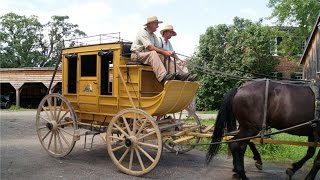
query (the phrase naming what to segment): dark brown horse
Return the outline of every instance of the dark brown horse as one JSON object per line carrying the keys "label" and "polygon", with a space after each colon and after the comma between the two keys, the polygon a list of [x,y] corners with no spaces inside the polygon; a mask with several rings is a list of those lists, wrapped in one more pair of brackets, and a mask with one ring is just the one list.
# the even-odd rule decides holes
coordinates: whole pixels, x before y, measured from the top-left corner
{"label": "dark brown horse", "polygon": [[[292,130],[286,133],[301,136],[307,136],[309,142],[319,141],[320,131],[320,121],[314,119],[315,111],[315,94],[309,86],[293,84],[287,84],[274,81],[269,81],[268,91],[268,95],[265,96],[266,88],[266,80],[257,80],[248,82],[238,89],[231,90],[225,97],[223,103],[220,108],[212,138],[212,143],[220,142],[224,133],[225,127],[229,131],[237,130],[235,120],[239,122],[239,132],[235,135],[233,139],[237,139],[255,136],[261,131],[264,124],[265,98],[267,96],[266,121],[265,126],[275,128],[279,130],[295,126],[303,123],[310,122],[313,126],[309,125],[296,129]],[[229,147],[232,153],[234,169],[235,173],[234,177],[241,179],[248,179],[245,173],[244,166],[244,155],[249,139],[242,141],[237,141],[229,143]],[[298,162],[292,164],[292,168],[288,168],[286,172],[290,180],[295,172],[303,166],[303,164],[315,154],[316,147],[308,147],[307,154]],[[313,166],[306,179],[314,180],[320,168],[320,150],[315,158]],[[211,144],[208,150],[205,162],[209,163],[219,150],[220,144]]]}

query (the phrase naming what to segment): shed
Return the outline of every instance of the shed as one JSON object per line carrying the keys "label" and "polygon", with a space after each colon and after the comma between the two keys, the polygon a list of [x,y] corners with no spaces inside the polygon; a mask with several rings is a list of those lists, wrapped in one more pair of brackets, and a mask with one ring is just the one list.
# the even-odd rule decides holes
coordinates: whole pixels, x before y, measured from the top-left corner
{"label": "shed", "polygon": [[302,56],[300,62],[303,66],[303,78],[306,79],[314,79],[318,81],[320,80],[320,14],[319,14],[312,31],[309,37],[305,48]]}
{"label": "shed", "polygon": [[[45,96],[50,84],[55,67],[46,67],[44,68],[0,68],[0,94],[4,95],[5,94],[13,94],[14,99],[16,106],[29,107],[36,107],[44,96]],[[51,92],[58,92],[61,88],[61,82],[62,76],[61,69],[59,69],[54,80],[52,85]]]}

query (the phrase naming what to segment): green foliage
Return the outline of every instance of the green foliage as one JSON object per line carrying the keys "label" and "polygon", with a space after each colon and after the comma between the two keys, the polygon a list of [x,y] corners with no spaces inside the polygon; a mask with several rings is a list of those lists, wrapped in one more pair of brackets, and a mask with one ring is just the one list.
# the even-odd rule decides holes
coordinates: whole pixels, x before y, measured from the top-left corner
{"label": "green foliage", "polygon": [[0,18],[0,60],[1,58],[0,65],[2,67],[23,67],[33,65],[37,59],[42,59],[41,52],[39,52],[40,44],[39,44],[41,36],[43,36],[41,33],[42,27],[41,23],[38,21],[36,16],[32,16],[29,18],[12,13],[10,13],[5,15]]}
{"label": "green foliage", "polygon": [[[42,41],[41,46],[42,44],[43,55],[45,55],[46,59],[46,61],[42,61],[40,65],[39,64],[40,67],[47,66],[53,66],[57,60],[61,57],[61,49],[65,47],[65,45],[64,41],[66,40],[73,39],[80,36],[85,36],[86,34],[78,29],[78,25],[74,24],[68,22],[69,17],[67,16],[52,16],[52,21],[48,22],[45,26],[46,28],[47,33],[48,31],[49,40],[46,40]],[[50,48],[47,47],[52,47]]]}
{"label": "green foliage", "polygon": [[[233,25],[227,25],[223,24],[207,28],[206,33],[200,37],[198,52],[191,58],[190,63],[199,66],[213,70],[220,71],[232,75],[244,77],[263,77],[258,74],[270,74],[277,62],[273,57],[270,51],[273,48],[274,44],[270,42],[270,39],[276,35],[277,31],[267,26],[263,26],[260,22],[255,23],[235,16]],[[197,96],[197,108],[200,110],[210,110],[219,108],[223,95],[232,88],[240,85],[242,82],[239,78],[232,79],[215,75],[209,74],[200,70],[195,66],[189,65],[189,69],[194,73],[200,74],[200,87]]]}
{"label": "green foliage", "polygon": [[315,23],[320,11],[320,2],[317,0],[273,0],[269,0],[268,7],[274,9],[269,19],[276,18],[278,25],[291,27],[287,33],[286,33],[280,48],[281,48],[281,55],[288,55],[292,59],[295,55],[302,54],[303,50],[302,45],[306,40],[312,29]]}
{"label": "green foliage", "polygon": [[65,47],[64,40],[85,35],[85,33],[79,30],[77,25],[68,22],[69,16],[52,16],[52,20],[45,24],[41,24],[38,20],[37,16],[33,16],[27,17],[18,15],[14,13],[9,13],[0,17],[0,67],[4,68],[23,67],[36,67],[53,66],[61,55],[61,49]]}

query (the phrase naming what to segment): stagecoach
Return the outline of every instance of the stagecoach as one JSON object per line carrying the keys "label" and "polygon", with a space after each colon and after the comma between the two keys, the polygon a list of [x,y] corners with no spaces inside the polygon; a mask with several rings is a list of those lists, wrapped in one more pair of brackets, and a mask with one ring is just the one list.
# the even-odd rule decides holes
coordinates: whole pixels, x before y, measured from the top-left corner
{"label": "stagecoach", "polygon": [[[137,61],[130,61],[130,51],[131,43],[120,39],[115,42],[102,43],[102,36],[98,36],[99,43],[93,44],[80,43],[80,46],[62,49],[62,93],[50,93],[41,100],[36,115],[36,129],[41,144],[48,154],[54,157],[64,157],[70,153],[80,137],[84,137],[84,150],[91,150],[94,138],[99,135],[105,143],[111,160],[119,170],[129,175],[140,176],[150,172],[157,164],[164,148],[171,152],[180,153],[188,152],[198,145],[201,138],[211,138],[213,126],[203,126],[194,111],[188,108],[199,86],[199,82],[172,80],[167,81],[163,84],[158,82],[151,67],[141,64]],[[288,131],[301,126],[320,123],[316,120],[303,123],[275,132],[228,141],[228,143],[246,139],[255,142],[277,144],[303,145],[313,149],[320,146],[313,142],[303,142],[280,141],[269,139],[264,139],[263,135],[270,135]],[[268,99],[269,80],[256,80],[257,83],[263,84],[260,98]],[[220,128],[221,133],[217,133],[226,140],[233,137],[238,131],[222,133],[225,129],[219,125],[214,129]],[[221,138],[216,138],[214,143],[210,143],[210,148],[221,143]],[[222,72],[214,71],[210,74],[217,75],[230,76]],[[297,169],[293,172],[290,168],[287,173],[291,177]],[[266,108],[259,113],[267,112]],[[209,73],[209,69],[202,69]],[[110,33],[105,36],[110,37]]]}
{"label": "stagecoach", "polygon": [[130,61],[130,50],[131,42],[120,41],[87,45],[83,43],[79,46],[62,49],[62,94],[52,93],[44,97],[38,107],[36,118],[36,128],[40,142],[49,155],[56,157],[64,157],[70,153],[80,137],[84,137],[84,148],[88,150],[92,148],[93,139],[96,135],[101,137],[106,143],[106,148],[111,159],[118,169],[127,174],[137,176],[145,174],[152,170],[157,164],[162,154],[163,147],[170,151],[182,153],[190,150],[195,147],[187,144],[191,142],[194,144],[198,143],[202,129],[200,122],[194,111],[187,108],[194,97],[199,86],[198,82],[171,80],[161,84],[156,78],[151,67]]}

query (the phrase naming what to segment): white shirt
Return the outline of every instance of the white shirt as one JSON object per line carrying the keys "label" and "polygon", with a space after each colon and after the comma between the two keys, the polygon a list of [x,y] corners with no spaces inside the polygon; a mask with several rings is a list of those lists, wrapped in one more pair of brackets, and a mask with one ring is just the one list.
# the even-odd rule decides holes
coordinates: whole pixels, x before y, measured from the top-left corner
{"label": "white shirt", "polygon": [[149,33],[145,28],[137,33],[136,39],[133,43],[131,47],[131,51],[137,51],[142,52],[149,51],[145,48],[148,47],[146,46],[153,45],[157,47],[161,47],[160,46],[158,39],[154,33]]}
{"label": "white shirt", "polygon": [[164,37],[159,37],[159,39],[160,47],[166,50],[170,51],[174,51],[172,46],[169,40],[166,42],[165,41],[163,38]]}

